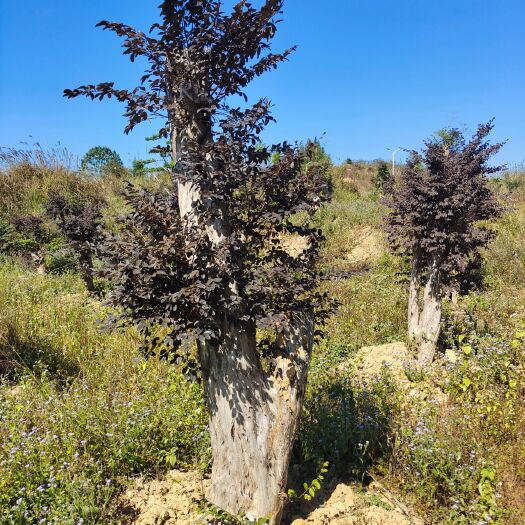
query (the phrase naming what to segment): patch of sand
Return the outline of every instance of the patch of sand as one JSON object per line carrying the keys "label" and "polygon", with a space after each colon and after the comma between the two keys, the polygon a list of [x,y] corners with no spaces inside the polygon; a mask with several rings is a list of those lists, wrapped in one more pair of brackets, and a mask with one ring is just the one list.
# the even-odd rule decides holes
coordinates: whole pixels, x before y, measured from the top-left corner
{"label": "patch of sand", "polygon": [[[383,367],[387,368],[392,376],[398,384],[406,385],[408,381],[404,369],[405,364],[414,360],[407,346],[401,342],[395,342],[393,343],[375,346],[362,347],[351,360],[351,364],[357,368],[356,375],[359,382],[368,381],[375,379],[381,374]],[[344,363],[339,367],[346,367],[350,363]]]}
{"label": "patch of sand", "polygon": [[[211,523],[198,511],[197,502],[202,501],[209,482],[196,472],[171,471],[162,479],[148,481],[139,479],[122,496],[118,505],[119,521],[122,525],[194,525],[198,523]],[[407,510],[403,508],[374,488],[374,484],[368,489],[359,491],[355,485],[333,482],[322,491],[326,494],[324,502],[319,502],[317,498],[310,502],[301,502],[294,504],[291,510],[292,516],[283,519],[282,525],[424,525],[420,519],[409,516]]]}
{"label": "patch of sand", "polygon": [[117,507],[121,525],[194,525],[201,516],[198,511],[197,502],[202,501],[208,485],[208,480],[204,479],[198,472],[183,472],[174,470],[167,473],[164,478],[151,480],[138,479],[121,497]]}
{"label": "patch of sand", "polygon": [[369,264],[377,262],[383,253],[384,249],[380,233],[370,226],[363,226],[365,227],[356,228],[354,233],[355,243],[354,247],[347,253],[346,257],[353,265],[362,264]]}
{"label": "patch of sand", "polygon": [[286,253],[292,257],[298,257],[301,253],[307,249],[309,244],[307,238],[303,236],[299,235],[287,235],[281,237],[281,244],[283,249]]}

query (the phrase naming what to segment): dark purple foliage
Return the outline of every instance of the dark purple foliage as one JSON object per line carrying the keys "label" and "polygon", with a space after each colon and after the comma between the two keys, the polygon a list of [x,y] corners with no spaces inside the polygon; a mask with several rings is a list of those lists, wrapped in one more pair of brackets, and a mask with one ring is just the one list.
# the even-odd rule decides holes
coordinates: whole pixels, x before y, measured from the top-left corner
{"label": "dark purple foliage", "polygon": [[[130,188],[128,194],[129,214],[121,219],[117,233],[107,233],[100,252],[105,264],[104,275],[112,282],[109,303],[123,306],[121,321],[136,323],[147,336],[152,326],[161,324],[169,329],[168,344],[188,336],[209,339],[219,336],[220,320],[225,314],[243,323],[280,323],[285,312],[323,307],[324,296],[317,291],[318,271],[316,264],[321,233],[310,225],[311,217],[327,197],[327,182],[320,170],[303,168],[305,150],[286,144],[261,147],[259,134],[272,119],[268,101],[263,99],[247,109],[230,107],[225,100],[232,95],[245,96],[243,90],[251,80],[285,60],[292,50],[273,55],[269,49],[283,0],[267,0],[259,10],[246,1],[239,2],[228,16],[223,13],[220,1],[173,0],[160,3],[161,22],[153,25],[148,35],[120,23],[100,22],[100,26],[124,37],[124,52],[133,60],[140,55],[150,63],[139,86],[133,90],[119,90],[110,82],[64,91],[68,98],[84,95],[96,100],[114,96],[126,104],[127,132],[151,116],[163,119],[158,135],[165,142],[155,151],[172,154],[176,162],[173,169],[174,187],[169,193],[161,194]],[[179,217],[177,185],[190,181],[199,191],[200,201],[191,211],[198,223],[189,223]],[[282,238],[288,235],[304,236],[306,249],[297,257],[290,256],[283,247]],[[209,225],[221,222],[223,237],[220,243],[209,242]],[[272,153],[280,153],[280,161],[273,165],[270,161]]]}
{"label": "dark purple foliage", "polygon": [[[170,130],[173,125],[184,127],[188,122],[187,101],[195,102],[195,93],[201,108],[201,114],[214,115],[220,110],[228,111],[224,101],[229,95],[240,95],[245,97],[243,90],[249,82],[266,71],[277,67],[294,49],[289,49],[280,54],[269,53],[270,42],[276,32],[275,17],[282,9],[283,0],[267,0],[259,10],[246,1],[239,2],[230,15],[223,14],[221,0],[168,0],[161,3],[161,23],[154,23],[147,34],[120,23],[101,21],[98,26],[111,31],[124,38],[124,52],[132,62],[141,55],[150,63],[141,80],[141,84],[133,90],[116,89],[113,82],[82,86],[74,90],[66,89],[63,94],[69,98],[81,95],[100,100],[113,97],[126,104],[126,115],[128,122],[124,132],[129,133],[136,125],[152,116],[165,118],[165,125],[160,129],[159,137],[170,138]],[[161,146],[156,151],[166,151],[166,146]]]}
{"label": "dark purple foliage", "polygon": [[503,166],[490,166],[489,159],[502,148],[502,144],[492,144],[486,139],[493,128],[493,122],[481,125],[468,143],[458,129],[450,130],[440,138],[427,141],[423,153],[413,152],[400,178],[393,187],[393,194],[384,200],[390,209],[385,228],[392,246],[399,253],[418,258],[420,268],[426,269],[433,259],[441,270],[443,282],[449,284],[462,280],[470,270],[479,266],[479,249],[487,244],[493,234],[482,221],[496,217],[503,211],[490,188],[487,176],[501,170]]}
{"label": "dark purple foliage", "polygon": [[51,193],[46,206],[46,214],[55,221],[60,231],[69,245],[78,257],[81,275],[85,282],[88,290],[92,293],[96,291],[93,279],[93,261],[94,247],[98,240],[98,230],[101,219],[101,203],[88,199],[72,202],[62,195]]}
{"label": "dark purple foliage", "polygon": [[39,243],[43,243],[46,237],[46,232],[43,225],[43,220],[41,217],[33,215],[19,215],[10,220],[16,232],[25,236],[34,238]]}

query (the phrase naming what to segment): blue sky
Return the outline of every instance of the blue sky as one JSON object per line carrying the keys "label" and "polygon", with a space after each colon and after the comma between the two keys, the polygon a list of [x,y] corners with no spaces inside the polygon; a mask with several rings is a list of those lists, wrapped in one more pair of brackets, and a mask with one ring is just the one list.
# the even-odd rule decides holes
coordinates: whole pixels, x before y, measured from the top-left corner
{"label": "blue sky", "polygon": [[[388,158],[390,147],[418,148],[433,131],[446,126],[457,126],[469,132],[480,122],[496,117],[494,140],[509,140],[497,160],[511,165],[525,161],[525,2],[521,0],[329,0],[286,0],[283,24],[275,41],[276,51],[297,43],[298,50],[285,65],[254,82],[248,91],[253,100],[264,95],[273,101],[276,121],[263,135],[266,142],[303,140],[324,135],[325,146],[335,160]],[[158,0],[77,0],[0,0],[0,146],[19,146],[21,141],[37,141],[48,146],[59,142],[79,157],[93,145],[107,145],[117,150],[127,164],[134,158],[145,158],[148,145],[144,139],[155,127],[138,127],[130,136],[123,135],[123,108],[116,102],[92,102],[87,99],[63,100],[62,89],[111,79],[124,88],[135,86],[142,68],[121,55],[119,38],[94,27],[101,18],[124,22],[146,29],[156,18]]]}

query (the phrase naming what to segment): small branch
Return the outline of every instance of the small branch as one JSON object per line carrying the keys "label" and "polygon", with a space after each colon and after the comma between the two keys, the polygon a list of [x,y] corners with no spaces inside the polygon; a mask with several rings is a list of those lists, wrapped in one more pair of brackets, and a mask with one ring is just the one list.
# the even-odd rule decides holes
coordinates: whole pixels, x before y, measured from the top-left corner
{"label": "small branch", "polygon": [[387,489],[368,471],[368,474],[373,480],[378,487],[387,499],[395,506],[400,509],[409,521],[410,525],[415,525],[415,524],[406,506],[402,503]]}

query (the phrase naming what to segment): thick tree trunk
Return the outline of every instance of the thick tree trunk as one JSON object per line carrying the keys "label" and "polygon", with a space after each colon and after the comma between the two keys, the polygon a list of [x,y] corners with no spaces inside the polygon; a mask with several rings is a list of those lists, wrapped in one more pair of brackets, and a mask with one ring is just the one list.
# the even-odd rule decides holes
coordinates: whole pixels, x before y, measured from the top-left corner
{"label": "thick tree trunk", "polygon": [[420,331],[419,329],[420,345],[418,355],[418,363],[422,366],[427,366],[432,363],[436,350],[440,331],[442,308],[442,300],[441,279],[440,272],[437,261],[433,261],[429,273],[425,287],[423,291],[423,306],[420,318]]}
{"label": "thick tree trunk", "polygon": [[420,319],[420,309],[421,309],[419,297],[420,293],[420,275],[419,258],[417,254],[415,254],[412,261],[409,289],[408,316],[408,332],[411,339],[416,341],[419,339]]}
{"label": "thick tree trunk", "polygon": [[259,518],[270,518],[270,523],[277,525],[280,521],[286,498],[286,486],[290,457],[303,403],[308,367],[313,340],[313,327],[312,316],[308,314],[296,314],[291,321],[290,326],[281,336],[282,356],[278,358],[274,369],[268,373],[263,370],[256,347],[255,330],[253,326],[226,321],[224,325],[224,335],[220,344],[200,345],[200,354],[205,383],[206,396],[210,412],[210,431],[213,459],[211,482],[208,498],[212,503],[234,515],[244,515]]}
{"label": "thick tree trunk", "polygon": [[410,287],[409,302],[409,334],[418,346],[418,363],[424,367],[432,363],[436,350],[440,331],[442,308],[442,292],[441,273],[438,260],[434,259],[431,263],[424,288],[421,291],[420,272],[417,262],[413,263]]}
{"label": "thick tree trunk", "polygon": [[442,300],[442,294],[441,273],[439,267],[439,261],[436,257],[431,263],[424,288],[422,288],[421,276],[422,272],[420,258],[416,252],[413,257],[410,277],[408,311],[408,331],[410,339],[418,346],[418,363],[422,366],[427,366],[433,361],[440,331]]}

